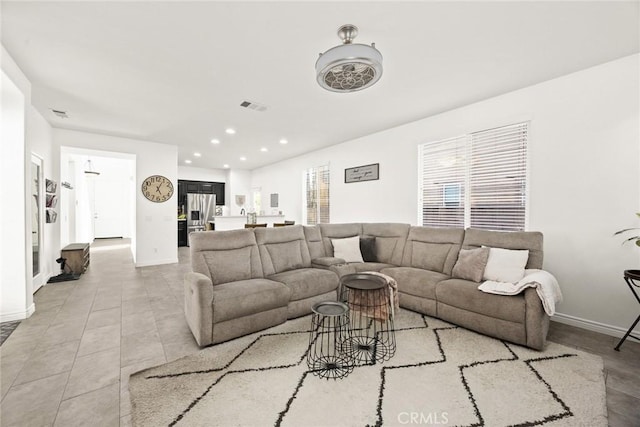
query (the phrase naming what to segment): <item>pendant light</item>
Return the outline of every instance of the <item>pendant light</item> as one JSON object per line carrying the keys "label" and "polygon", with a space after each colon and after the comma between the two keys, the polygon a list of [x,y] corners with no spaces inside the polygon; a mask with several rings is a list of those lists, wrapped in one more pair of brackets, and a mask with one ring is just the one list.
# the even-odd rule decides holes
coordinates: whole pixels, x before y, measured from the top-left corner
{"label": "pendant light", "polygon": [[88,159],[85,166],[85,171],[83,172],[87,175],[91,175],[96,176],[100,175],[100,172],[94,171],[92,165],[91,161],[92,160]]}

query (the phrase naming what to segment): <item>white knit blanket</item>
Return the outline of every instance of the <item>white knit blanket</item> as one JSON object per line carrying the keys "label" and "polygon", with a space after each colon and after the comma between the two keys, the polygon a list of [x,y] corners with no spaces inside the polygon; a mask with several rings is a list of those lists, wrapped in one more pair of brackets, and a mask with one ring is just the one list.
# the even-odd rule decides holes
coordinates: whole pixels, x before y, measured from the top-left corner
{"label": "white knit blanket", "polygon": [[477,288],[484,292],[503,295],[515,295],[521,293],[527,288],[531,287],[535,288],[546,313],[551,316],[555,314],[555,308],[556,304],[562,302],[563,297],[558,283],[555,277],[547,271],[535,269],[525,270],[525,275],[518,283],[508,283],[492,281],[486,281]]}

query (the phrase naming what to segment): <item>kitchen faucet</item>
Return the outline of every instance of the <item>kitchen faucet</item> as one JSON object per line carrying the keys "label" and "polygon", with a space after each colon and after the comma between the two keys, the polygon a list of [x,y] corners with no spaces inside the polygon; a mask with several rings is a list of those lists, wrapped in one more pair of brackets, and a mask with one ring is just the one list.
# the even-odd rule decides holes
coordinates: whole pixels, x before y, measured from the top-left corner
{"label": "kitchen faucet", "polygon": [[245,214],[245,210],[243,207],[240,212],[240,215],[244,216]]}

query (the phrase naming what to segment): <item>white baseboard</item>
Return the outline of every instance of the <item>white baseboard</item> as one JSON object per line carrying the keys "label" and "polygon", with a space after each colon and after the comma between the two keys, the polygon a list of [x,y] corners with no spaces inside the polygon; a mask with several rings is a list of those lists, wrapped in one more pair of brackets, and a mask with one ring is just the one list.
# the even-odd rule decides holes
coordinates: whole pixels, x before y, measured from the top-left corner
{"label": "white baseboard", "polygon": [[[608,335],[621,338],[626,332],[628,327],[624,328],[606,324],[561,313],[557,313],[550,319],[557,322]],[[632,333],[633,335],[640,336],[640,331],[637,327]],[[630,322],[629,326],[631,326]]]}
{"label": "white baseboard", "polygon": [[163,260],[152,261],[150,262],[143,262],[137,263],[135,264],[136,268],[141,267],[153,266],[157,265],[170,264],[174,264],[179,262],[177,257],[173,259]]}
{"label": "white baseboard", "polygon": [[31,316],[35,311],[35,305],[33,302],[26,310],[10,313],[6,313],[0,314],[0,322],[6,322],[25,319]]}

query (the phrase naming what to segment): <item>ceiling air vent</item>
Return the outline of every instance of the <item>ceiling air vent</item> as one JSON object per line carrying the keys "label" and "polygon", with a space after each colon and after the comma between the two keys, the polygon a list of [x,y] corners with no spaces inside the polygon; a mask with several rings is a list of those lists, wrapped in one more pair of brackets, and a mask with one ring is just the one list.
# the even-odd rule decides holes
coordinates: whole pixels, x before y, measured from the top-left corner
{"label": "ceiling air vent", "polygon": [[248,101],[244,101],[239,105],[242,107],[261,112],[263,112],[267,110],[267,106],[254,102]]}
{"label": "ceiling air vent", "polygon": [[64,119],[69,118],[67,112],[59,110],[53,109],[51,109],[52,113],[58,117]]}

